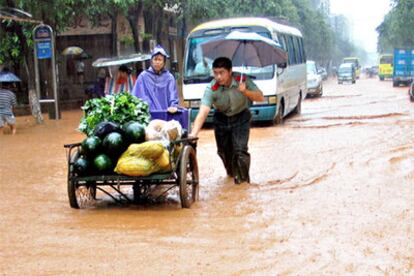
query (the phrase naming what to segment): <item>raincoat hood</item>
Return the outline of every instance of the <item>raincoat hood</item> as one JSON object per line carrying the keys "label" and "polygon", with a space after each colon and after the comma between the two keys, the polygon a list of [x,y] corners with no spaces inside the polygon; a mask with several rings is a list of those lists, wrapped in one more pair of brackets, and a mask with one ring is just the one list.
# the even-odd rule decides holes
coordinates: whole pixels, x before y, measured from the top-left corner
{"label": "raincoat hood", "polygon": [[167,58],[169,58],[169,56],[165,50],[161,45],[157,45],[152,51],[151,53],[151,57],[152,59],[155,55],[160,54]]}

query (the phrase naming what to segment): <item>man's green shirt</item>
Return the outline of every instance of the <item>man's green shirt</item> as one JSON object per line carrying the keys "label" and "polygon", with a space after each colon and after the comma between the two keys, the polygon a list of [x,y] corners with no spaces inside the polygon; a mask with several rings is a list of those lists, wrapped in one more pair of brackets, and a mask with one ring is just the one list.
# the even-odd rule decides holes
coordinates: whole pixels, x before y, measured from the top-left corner
{"label": "man's green shirt", "polygon": [[[232,116],[237,114],[243,111],[251,105],[251,101],[238,90],[239,83],[233,77],[230,87],[219,86],[214,92],[212,88],[216,82],[215,80],[212,80],[205,90],[204,95],[201,101],[201,104],[210,107],[214,107],[218,111],[228,116]],[[251,79],[247,77],[246,80],[246,86],[248,90],[253,91],[259,91],[258,87],[255,85]]]}

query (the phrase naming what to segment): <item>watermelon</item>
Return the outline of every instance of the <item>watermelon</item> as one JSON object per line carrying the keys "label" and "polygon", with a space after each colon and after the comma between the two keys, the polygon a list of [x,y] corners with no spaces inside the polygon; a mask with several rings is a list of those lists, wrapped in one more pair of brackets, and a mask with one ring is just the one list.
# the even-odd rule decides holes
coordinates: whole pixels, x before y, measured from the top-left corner
{"label": "watermelon", "polygon": [[111,159],[108,155],[104,154],[101,154],[94,158],[94,166],[98,172],[108,172],[112,171],[113,167],[113,163]]}
{"label": "watermelon", "polygon": [[117,123],[104,121],[104,122],[99,123],[94,129],[93,135],[96,136],[97,136],[101,139],[104,139],[109,133],[116,132],[122,134],[122,130],[120,126]]}
{"label": "watermelon", "polygon": [[141,143],[145,141],[145,127],[141,124],[138,122],[131,121],[133,122],[129,122],[126,124],[124,124],[122,128],[124,132],[125,136],[129,144],[134,143]]}
{"label": "watermelon", "polygon": [[77,159],[74,164],[74,171],[79,175],[86,175],[89,169],[89,162],[85,157],[81,157]]}
{"label": "watermelon", "polygon": [[103,143],[104,152],[113,157],[116,157],[120,155],[125,150],[127,145],[125,145],[124,140],[121,134],[117,132],[114,132],[110,133],[104,138]]}
{"label": "watermelon", "polygon": [[100,138],[96,136],[90,136],[83,141],[81,145],[81,150],[82,154],[84,154],[88,156],[92,156],[96,155],[99,151],[101,147],[102,142]]}

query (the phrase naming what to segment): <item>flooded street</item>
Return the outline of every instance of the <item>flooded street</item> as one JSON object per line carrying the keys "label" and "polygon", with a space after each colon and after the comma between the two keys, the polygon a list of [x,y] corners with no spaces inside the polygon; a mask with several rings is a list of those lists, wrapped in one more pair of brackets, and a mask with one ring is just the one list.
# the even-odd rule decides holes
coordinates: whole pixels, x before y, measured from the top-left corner
{"label": "flooded street", "polygon": [[113,275],[138,274],[185,274],[244,275],[259,274],[302,275],[307,274],[414,275],[414,108],[408,96],[406,87],[393,88],[390,81],[381,82],[377,79],[361,79],[354,85],[339,85],[333,80],[324,83],[324,95],[320,98],[305,99],[301,115],[288,117],[282,126],[256,126],[252,128],[249,146],[252,157],[251,184],[238,186],[228,178],[216,152],[213,129],[205,129],[201,132],[198,150],[200,177],[200,200],[189,209],[182,209],[177,202],[137,205],[116,205],[109,202],[90,209],[76,210],[69,207],[67,195],[67,162],[63,144],[82,141],[83,135],[76,131],[81,115],[80,111],[63,112],[61,121],[48,121],[43,125],[36,125],[31,117],[18,117],[17,134],[0,136],[0,177],[2,196],[0,203],[0,275],[109,274]]}

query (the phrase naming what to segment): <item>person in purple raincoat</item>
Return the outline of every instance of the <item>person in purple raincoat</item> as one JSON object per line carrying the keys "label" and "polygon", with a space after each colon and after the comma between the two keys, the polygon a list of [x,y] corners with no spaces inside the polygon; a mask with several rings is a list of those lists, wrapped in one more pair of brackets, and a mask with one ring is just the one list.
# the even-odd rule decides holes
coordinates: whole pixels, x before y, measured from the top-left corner
{"label": "person in purple raincoat", "polygon": [[134,86],[132,94],[148,103],[150,111],[155,111],[166,110],[170,113],[176,113],[179,102],[175,78],[166,68],[165,70],[166,59],[169,57],[165,50],[158,44],[151,53],[151,66],[140,74]]}

